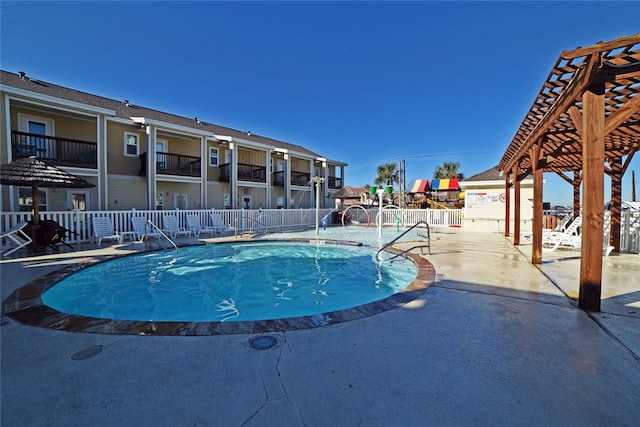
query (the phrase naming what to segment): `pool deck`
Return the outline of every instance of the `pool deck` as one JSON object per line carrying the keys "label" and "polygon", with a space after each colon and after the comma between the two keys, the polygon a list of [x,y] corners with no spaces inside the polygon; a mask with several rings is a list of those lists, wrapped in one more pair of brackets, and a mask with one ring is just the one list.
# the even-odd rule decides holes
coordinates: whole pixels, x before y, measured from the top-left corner
{"label": "pool deck", "polygon": [[[578,293],[579,251],[544,252],[541,267],[530,264],[530,245],[515,247],[502,235],[442,229],[435,232],[430,255],[423,255],[435,267],[435,279],[426,292],[405,305],[370,316],[322,327],[267,333],[278,340],[273,348],[258,350],[249,345],[257,333],[201,336],[145,336],[71,332],[23,325],[3,315],[1,323],[1,426],[120,426],[124,425],[273,426],[389,426],[458,425],[637,426],[640,413],[640,254],[628,254],[606,257],[603,264],[602,313],[587,313],[577,308],[573,299]],[[10,257],[0,263],[1,292],[3,301],[16,289],[65,266],[139,250],[141,245],[94,245],[38,256]]]}

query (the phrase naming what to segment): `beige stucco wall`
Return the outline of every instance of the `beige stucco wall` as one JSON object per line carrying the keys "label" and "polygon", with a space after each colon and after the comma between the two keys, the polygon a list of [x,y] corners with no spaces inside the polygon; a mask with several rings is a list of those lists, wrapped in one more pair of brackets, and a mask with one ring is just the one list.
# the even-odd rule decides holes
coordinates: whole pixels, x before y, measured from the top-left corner
{"label": "beige stucco wall", "polygon": [[144,177],[121,175],[108,175],[109,184],[108,193],[108,210],[115,210],[142,209],[147,209],[146,186],[146,180]]}
{"label": "beige stucco wall", "polygon": [[310,161],[297,158],[292,158],[291,163],[291,170],[293,171],[309,173],[310,171]]}
{"label": "beige stucco wall", "polygon": [[213,182],[209,182],[207,185],[207,202],[208,204],[207,209],[224,209],[224,194],[230,194],[229,187],[229,183]]}
{"label": "beige stucco wall", "polygon": [[140,169],[140,158],[134,157],[124,156],[125,132],[138,135],[140,147],[139,148],[139,153],[146,152],[147,148],[146,133],[137,127],[113,122],[109,122],[107,126],[107,156],[108,174],[119,175],[138,176]]}
{"label": "beige stucco wall", "polygon": [[96,143],[97,137],[96,118],[88,118],[70,117],[42,111],[13,106],[11,109],[11,126],[12,130],[25,131],[20,129],[19,124],[19,116],[22,115],[53,121],[53,131],[52,136]]}
{"label": "beige stucco wall", "polygon": [[174,196],[177,194],[187,194],[187,209],[201,209],[200,198],[200,184],[185,183],[167,182],[162,181],[157,183],[157,192],[162,192],[163,194],[164,203],[163,210],[173,210],[177,208],[175,204]]}

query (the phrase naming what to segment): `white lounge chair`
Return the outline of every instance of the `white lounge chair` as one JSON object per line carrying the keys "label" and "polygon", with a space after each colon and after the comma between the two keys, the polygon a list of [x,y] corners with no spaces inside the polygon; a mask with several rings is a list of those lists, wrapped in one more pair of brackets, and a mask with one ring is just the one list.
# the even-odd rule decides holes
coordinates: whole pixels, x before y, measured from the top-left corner
{"label": "white lounge chair", "polygon": [[[582,238],[581,231],[581,216],[579,216],[567,227],[565,232],[550,232],[543,233],[543,251],[554,251],[560,248],[579,250],[581,249]],[[603,229],[604,234],[603,239],[603,245],[602,252],[604,256],[609,256],[615,247],[609,245],[609,237],[610,215],[605,213],[605,219]]]}
{"label": "white lounge chair", "polygon": [[102,240],[115,240],[122,245],[123,241],[123,236],[114,230],[110,217],[94,217],[92,220],[93,229],[95,238],[99,247],[101,244]]}
{"label": "white lounge chair", "polygon": [[216,232],[225,233],[230,231],[234,229],[233,228],[224,223],[222,218],[220,214],[216,213],[210,213],[210,217],[212,222],[212,227]]}
{"label": "white lounge chair", "polygon": [[147,225],[147,218],[140,216],[135,216],[131,218],[133,229],[135,235],[137,240],[141,242],[145,239],[156,239],[160,238],[161,234],[150,225]]}
{"label": "white lounge chair", "polygon": [[565,231],[560,232],[556,231],[551,231],[549,230],[542,233],[542,242],[543,250],[548,251],[554,251],[561,247],[566,248],[579,250],[581,246],[581,216],[578,216],[566,227]]}
{"label": "white lounge chair", "polygon": [[175,238],[180,235],[183,235],[187,237],[191,237],[191,231],[179,226],[176,216],[172,214],[164,214],[163,217],[163,231],[168,234],[173,238]]}
{"label": "white lounge chair", "polygon": [[26,220],[19,223],[15,226],[4,232],[0,236],[0,240],[2,243],[2,256],[8,255],[24,247],[32,242],[32,238],[27,235],[23,229],[27,224]]}
{"label": "white lounge chair", "polygon": [[200,217],[195,214],[191,214],[186,216],[188,226],[190,230],[194,235],[198,237],[202,234],[206,234],[208,233],[213,235],[216,231],[214,228],[202,225],[200,221]]}

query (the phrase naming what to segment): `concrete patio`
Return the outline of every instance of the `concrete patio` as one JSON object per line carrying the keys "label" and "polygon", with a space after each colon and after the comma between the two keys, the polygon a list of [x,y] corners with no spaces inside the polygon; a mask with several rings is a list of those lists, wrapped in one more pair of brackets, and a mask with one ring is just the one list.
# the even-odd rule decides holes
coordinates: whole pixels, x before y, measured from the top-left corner
{"label": "concrete patio", "polygon": [[[110,426],[135,425],[254,426],[526,425],[637,426],[640,413],[640,254],[624,254],[604,259],[602,313],[587,313],[577,308],[572,298],[578,294],[579,252],[564,251],[544,254],[545,261],[539,268],[530,263],[530,246],[515,247],[502,235],[442,229],[435,233],[431,255],[424,255],[435,267],[436,279],[424,295],[406,305],[365,318],[324,327],[266,334],[277,339],[275,347],[256,351],[248,341],[256,335],[242,334],[191,337],[114,335],[66,332],[23,325],[3,315],[1,331],[1,422],[3,426]],[[3,302],[15,289],[66,265],[137,250],[135,243],[97,249],[91,245],[69,252],[3,260],[0,264]]]}

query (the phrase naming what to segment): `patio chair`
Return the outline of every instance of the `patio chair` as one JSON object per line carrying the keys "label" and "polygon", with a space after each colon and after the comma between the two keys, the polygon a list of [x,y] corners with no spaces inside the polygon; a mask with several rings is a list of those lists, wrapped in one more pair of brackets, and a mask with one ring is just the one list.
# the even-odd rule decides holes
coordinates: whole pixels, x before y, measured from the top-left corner
{"label": "patio chair", "polygon": [[58,251],[61,244],[73,250],[73,246],[63,240],[67,239],[67,234],[78,236],[78,233],[66,228],[53,220],[45,220],[40,222],[41,227],[40,236],[36,238],[36,242],[42,240],[48,247]]}
{"label": "patio chair", "polygon": [[573,215],[574,214],[570,213],[564,216],[557,224],[555,228],[551,230],[546,231],[565,232],[568,226],[573,220]]}
{"label": "patio chair", "polygon": [[218,232],[225,233],[230,231],[234,229],[233,228],[224,223],[222,218],[220,214],[216,213],[210,213],[210,217],[212,222],[212,228],[214,229],[216,233]]}
{"label": "patio chair", "polygon": [[[554,251],[560,248],[577,250],[581,249],[582,238],[581,233],[581,216],[579,216],[567,227],[565,232],[550,232],[543,233],[543,237],[542,242],[544,251]],[[604,234],[602,251],[604,256],[609,256],[615,247],[609,245],[609,232],[610,216],[605,215],[605,223],[603,229]]]}
{"label": "patio chair", "polygon": [[122,245],[123,241],[123,235],[119,234],[118,232],[114,231],[112,223],[110,217],[94,217],[92,220],[93,227],[94,237],[97,242],[98,246],[102,246],[101,245],[102,240],[115,240]]}
{"label": "patio chair", "polygon": [[179,226],[176,216],[172,214],[164,214],[163,217],[163,231],[168,234],[173,238],[175,238],[180,235],[183,235],[187,237],[191,237],[191,231]]}
{"label": "patio chair", "polygon": [[135,216],[131,218],[133,230],[137,240],[141,242],[145,239],[159,239],[161,236],[161,234],[151,226],[147,226],[147,218],[140,216]]}
{"label": "patio chair", "polygon": [[554,231],[548,230],[543,232],[542,237],[542,242],[543,250],[550,251],[554,251],[561,247],[579,250],[581,246],[581,216],[579,215],[568,225],[564,231]]}
{"label": "patio chair", "polygon": [[24,230],[28,223],[24,221],[6,231],[0,235],[0,241],[2,241],[2,256],[8,255],[24,247],[33,241]]}
{"label": "patio chair", "polygon": [[208,233],[213,235],[216,231],[214,228],[202,225],[200,221],[200,217],[196,214],[186,215],[187,222],[189,229],[195,236],[200,237],[201,233],[207,234]]}

